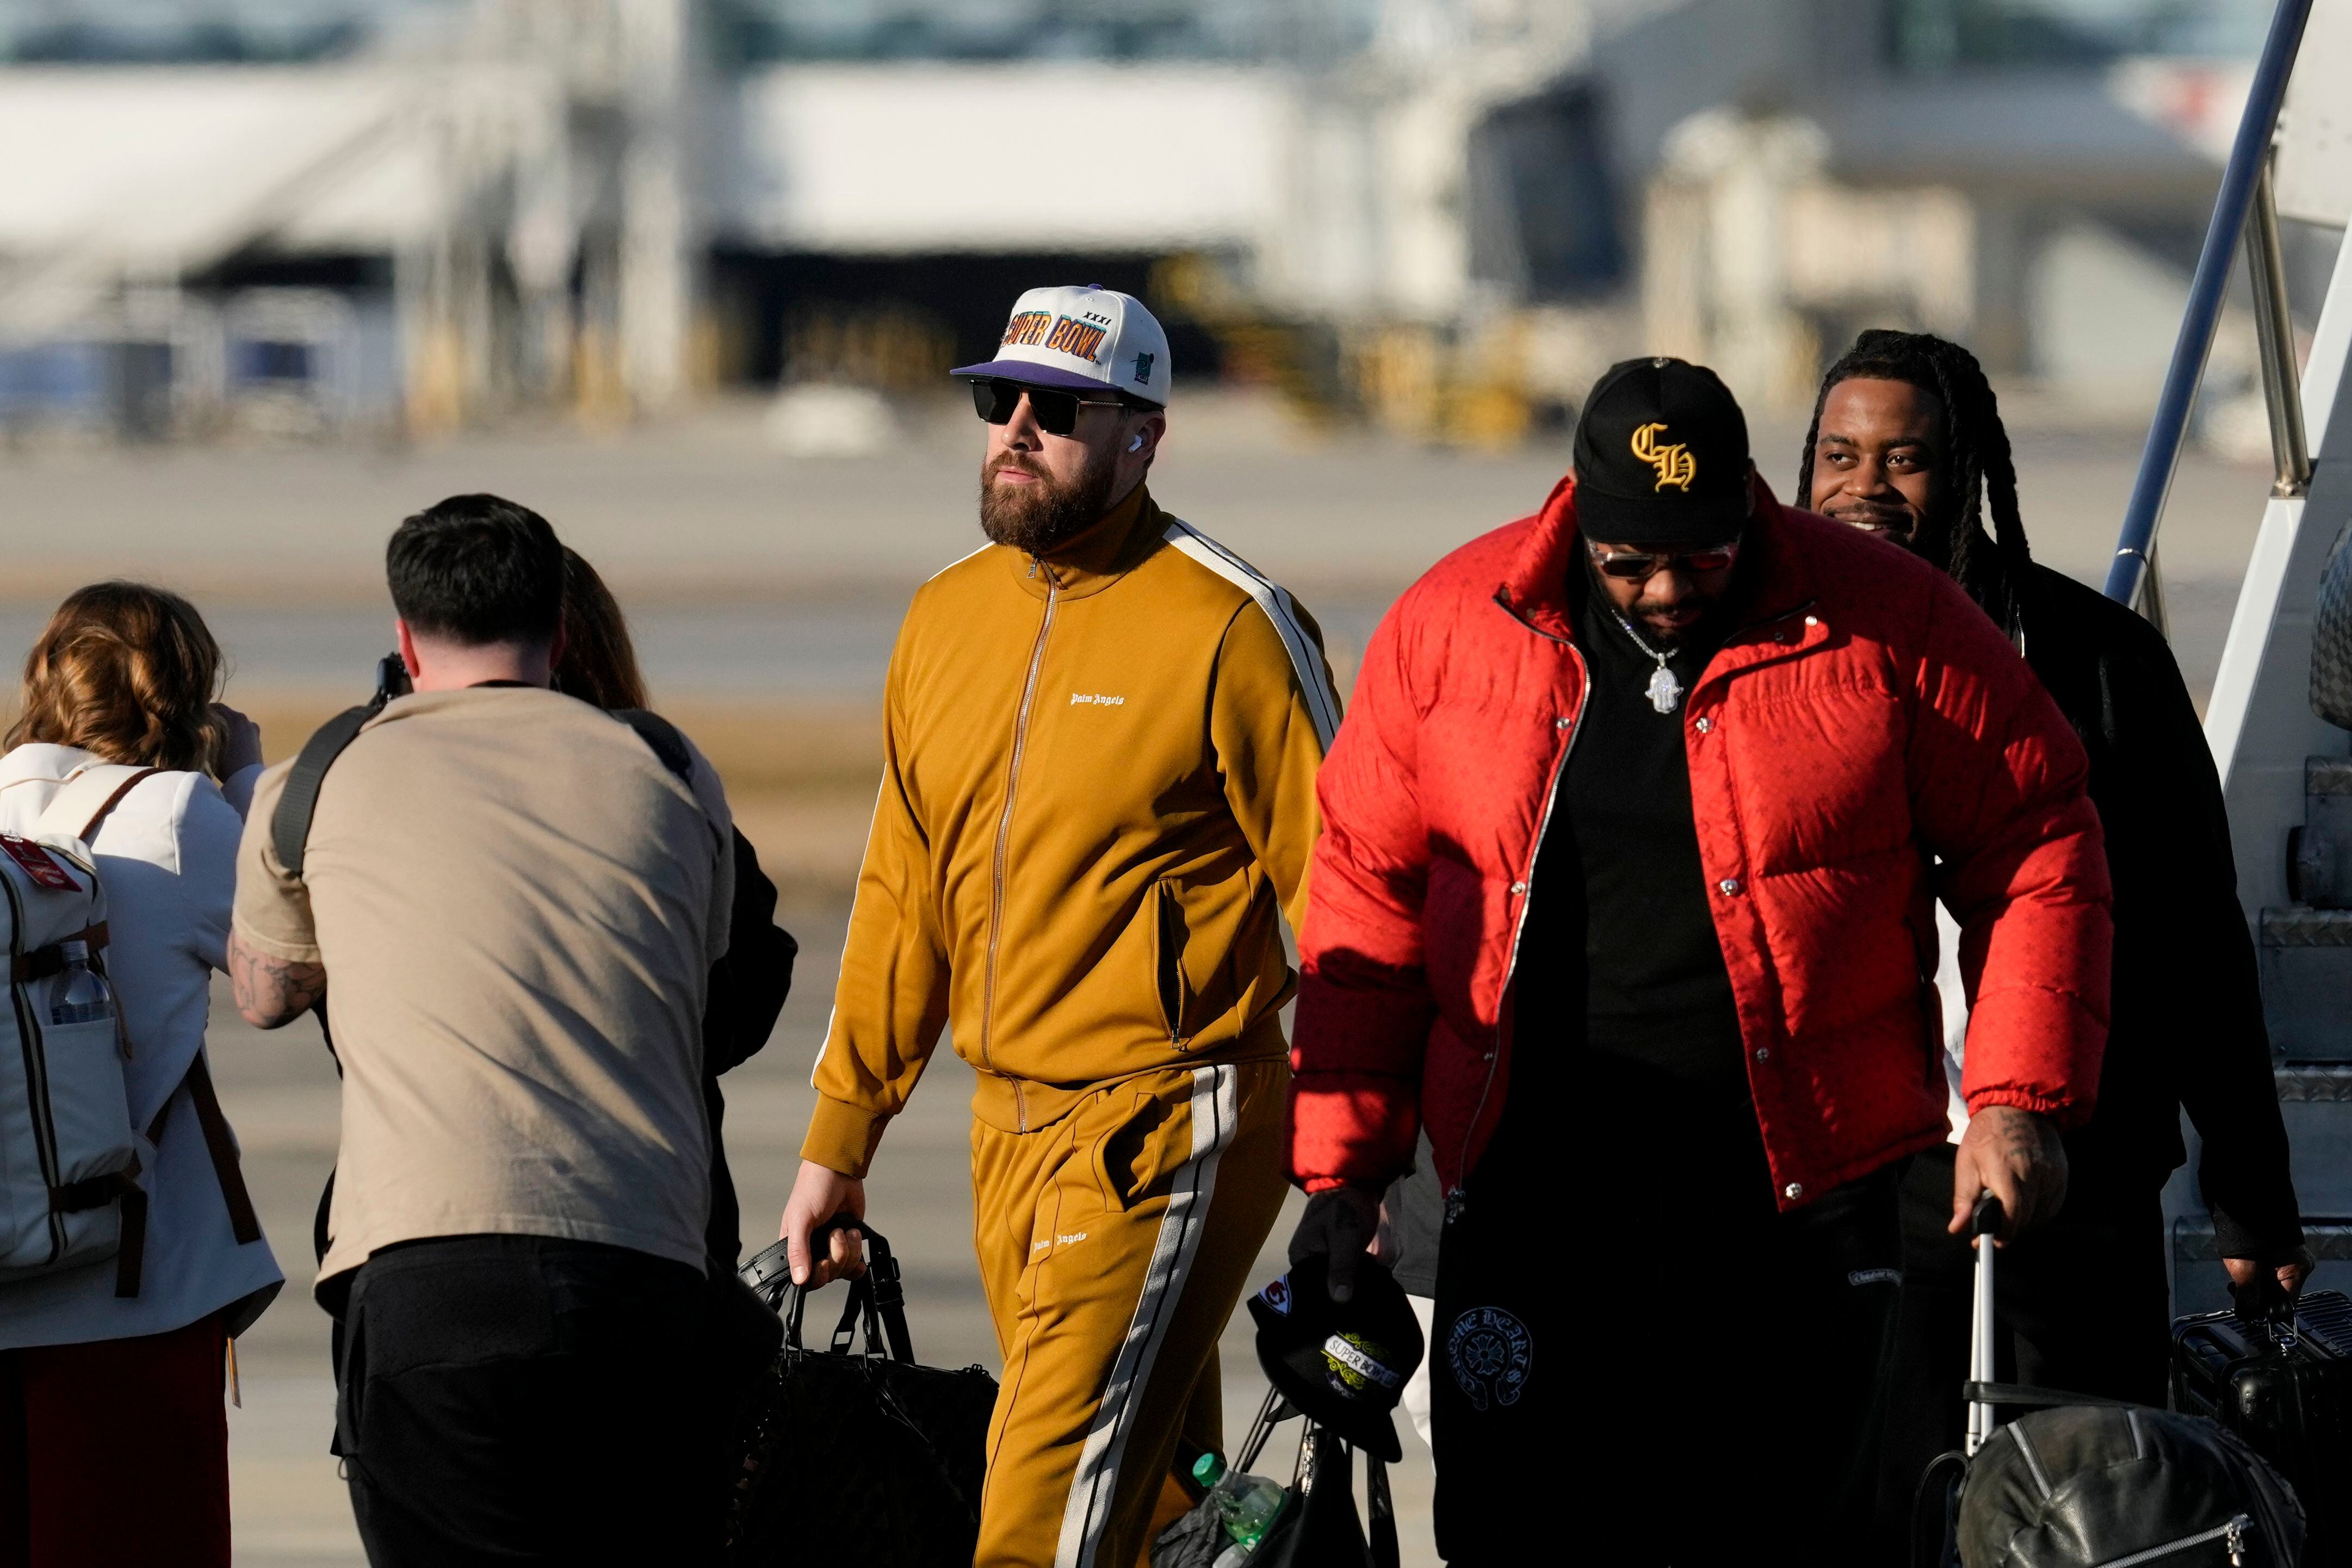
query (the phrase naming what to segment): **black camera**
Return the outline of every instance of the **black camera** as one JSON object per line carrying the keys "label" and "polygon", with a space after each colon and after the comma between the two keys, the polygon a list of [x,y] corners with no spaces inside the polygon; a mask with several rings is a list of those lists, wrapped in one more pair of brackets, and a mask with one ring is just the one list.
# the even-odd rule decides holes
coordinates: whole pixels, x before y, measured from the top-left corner
{"label": "black camera", "polygon": [[394,698],[410,693],[414,687],[401,653],[395,651],[380,658],[377,667],[377,682],[373,706],[379,708]]}

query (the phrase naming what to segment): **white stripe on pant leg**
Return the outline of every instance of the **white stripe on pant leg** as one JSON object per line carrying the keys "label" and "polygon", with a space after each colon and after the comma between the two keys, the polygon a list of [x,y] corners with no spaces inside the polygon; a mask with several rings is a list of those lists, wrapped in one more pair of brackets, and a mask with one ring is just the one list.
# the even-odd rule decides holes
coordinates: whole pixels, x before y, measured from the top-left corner
{"label": "white stripe on pant leg", "polygon": [[1192,1138],[1190,1156],[1176,1173],[1142,1291],[1110,1374],[1074,1475],[1055,1562],[1056,1568],[1091,1568],[1107,1528],[1124,1449],[1161,1343],[1176,1312],[1205,1228],[1219,1157],[1236,1131],[1236,1069],[1230,1064],[1194,1070],[1190,1106]]}

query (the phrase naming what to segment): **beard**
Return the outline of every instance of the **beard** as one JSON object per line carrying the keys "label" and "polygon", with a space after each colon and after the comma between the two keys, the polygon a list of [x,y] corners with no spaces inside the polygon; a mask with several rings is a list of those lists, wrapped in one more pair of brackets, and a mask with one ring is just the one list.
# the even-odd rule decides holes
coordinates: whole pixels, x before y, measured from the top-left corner
{"label": "beard", "polygon": [[[1641,593],[1631,605],[1621,608],[1613,602],[1606,578],[1588,560],[1587,572],[1591,600],[1597,613],[1619,617],[1632,625],[1642,639],[1661,652],[1677,650],[1694,639],[1717,619],[1725,593],[1722,588],[1707,598],[1692,595],[1674,605]],[[1672,615],[1678,610],[1698,610],[1701,613],[1681,625],[1660,625],[1650,618],[1655,615]]]}
{"label": "beard", "polygon": [[[1116,469],[1116,455],[1108,452],[1090,453],[1081,474],[1067,483],[1058,481],[1045,468],[1020,453],[1006,452],[984,465],[981,479],[980,517],[984,534],[993,542],[1034,555],[1046,554],[1075,538],[1105,516]],[[1032,476],[1029,485],[1005,485],[997,477],[1011,468]]]}
{"label": "beard", "polygon": [[1636,601],[1625,615],[1649,642],[1662,650],[1674,650],[1683,645],[1697,623],[1688,628],[1657,624],[1651,616],[1669,613],[1673,608],[1660,601],[1643,599]]}

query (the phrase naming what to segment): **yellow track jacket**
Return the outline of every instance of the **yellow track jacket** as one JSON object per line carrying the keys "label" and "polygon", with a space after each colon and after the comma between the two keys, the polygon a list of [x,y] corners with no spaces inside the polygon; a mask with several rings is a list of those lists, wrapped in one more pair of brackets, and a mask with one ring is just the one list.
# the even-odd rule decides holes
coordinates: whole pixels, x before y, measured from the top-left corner
{"label": "yellow track jacket", "polygon": [[1295,988],[1276,913],[1300,922],[1317,816],[1314,779],[1340,715],[1317,626],[1284,590],[1152,502],[1139,486],[1076,559],[1038,560],[1011,548],[989,546],[933,578],[913,599],[887,673],[884,777],[847,935],[832,1025],[812,1080],[820,1095],[803,1156],[863,1177],[884,1127],[915,1086],[943,1025],[981,1077],[974,1114],[1011,1133],[1046,1125],[1103,1082],[1152,1070],[1285,1054],[1276,1012]]}

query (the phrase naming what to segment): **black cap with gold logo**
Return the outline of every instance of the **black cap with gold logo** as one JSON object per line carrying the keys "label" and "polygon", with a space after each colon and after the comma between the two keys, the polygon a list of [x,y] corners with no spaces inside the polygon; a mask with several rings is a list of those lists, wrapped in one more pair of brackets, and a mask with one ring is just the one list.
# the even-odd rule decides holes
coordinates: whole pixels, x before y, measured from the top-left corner
{"label": "black cap with gold logo", "polygon": [[1575,503],[1579,530],[1587,538],[1614,543],[1704,545],[1727,542],[1741,534],[1749,513],[1748,429],[1740,407],[1713,371],[1675,358],[1655,357],[1621,362],[1603,373],[1586,402],[1574,438]]}

